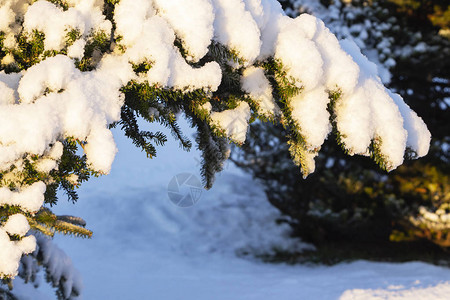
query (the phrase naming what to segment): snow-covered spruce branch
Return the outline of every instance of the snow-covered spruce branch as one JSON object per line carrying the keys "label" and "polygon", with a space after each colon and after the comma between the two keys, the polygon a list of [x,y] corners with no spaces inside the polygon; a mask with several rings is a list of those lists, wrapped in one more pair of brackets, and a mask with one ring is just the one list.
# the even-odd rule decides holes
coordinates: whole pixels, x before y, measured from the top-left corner
{"label": "snow-covered spruce branch", "polygon": [[[256,118],[278,122],[286,126],[293,160],[301,166],[304,177],[314,171],[314,160],[329,132],[335,130],[344,149],[350,154],[372,155],[383,168],[391,170],[402,164],[406,149],[416,157],[426,155],[431,137],[425,124],[399,97],[386,89],[378,76],[376,67],[365,58],[355,44],[346,40],[338,41],[318,18],[305,14],[295,19],[286,16],[276,0],[123,0],[119,1],[79,0],[46,1],[0,0],[0,208],[0,277],[16,276],[21,255],[33,252],[36,243],[33,235],[26,236],[31,224],[34,229],[39,230],[38,224],[47,224],[48,219],[38,219],[44,203],[56,203],[56,190],[61,187],[76,201],[75,188],[92,175],[108,174],[117,151],[110,128],[119,125],[130,139],[151,157],[156,154],[154,145],[165,144],[164,134],[140,131],[137,117],[167,126],[183,147],[189,149],[190,141],[184,137],[176,123],[176,115],[182,111],[198,130],[197,142],[204,159],[202,170],[207,188],[212,185],[214,173],[220,171],[229,154],[229,141],[240,144],[245,142],[248,123]],[[80,156],[77,151],[79,145],[85,154]]]}
{"label": "snow-covered spruce branch", "polygon": [[27,283],[32,283],[38,287],[40,283],[37,273],[43,269],[45,272],[45,280],[53,286],[56,290],[57,299],[68,299],[72,300],[79,299],[78,296],[80,296],[83,288],[82,278],[79,272],[74,267],[70,258],[67,254],[56,246],[51,239],[40,234],[36,234],[37,245],[36,250],[30,255],[23,257],[20,263],[19,276]]}
{"label": "snow-covered spruce branch", "polygon": [[[11,279],[0,281],[0,299],[5,300],[10,300],[21,299],[25,296],[26,299],[35,299],[34,295],[29,291],[33,292],[33,288],[23,290],[22,284],[29,284],[37,288],[42,284],[42,276],[55,290],[57,300],[63,300],[68,299],[72,300],[79,299],[83,288],[81,275],[74,267],[70,258],[60,249],[53,243],[51,239],[37,232],[36,237],[36,250],[31,254],[21,258],[18,275],[21,279],[11,280]],[[40,273],[44,272],[43,277]],[[41,299],[41,297],[35,297]]]}

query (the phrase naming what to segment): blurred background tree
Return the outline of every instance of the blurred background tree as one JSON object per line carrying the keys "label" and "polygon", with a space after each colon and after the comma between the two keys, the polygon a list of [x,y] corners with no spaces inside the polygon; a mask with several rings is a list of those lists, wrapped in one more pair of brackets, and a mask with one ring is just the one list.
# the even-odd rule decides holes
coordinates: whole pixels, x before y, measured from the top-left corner
{"label": "blurred background tree", "polygon": [[234,160],[238,165],[252,173],[265,186],[269,201],[285,215],[284,221],[291,225],[296,235],[324,249],[331,244],[349,245],[374,243],[381,248],[398,247],[394,242],[422,241],[414,244],[427,249],[450,248],[450,230],[449,133],[448,110],[450,102],[450,42],[449,38],[450,8],[443,0],[422,1],[408,0],[338,1],[286,0],[281,2],[287,14],[295,16],[305,12],[319,16],[338,38],[352,38],[370,60],[377,63],[381,79],[392,89],[403,96],[408,104],[424,119],[433,136],[430,154],[421,160],[409,161],[391,173],[382,172],[369,158],[346,156],[333,140],[337,137],[332,133],[324,145],[318,158],[316,172],[304,180],[298,178],[299,169],[293,165],[284,140],[285,134],[281,126],[263,127],[259,121],[252,124],[250,137]]}

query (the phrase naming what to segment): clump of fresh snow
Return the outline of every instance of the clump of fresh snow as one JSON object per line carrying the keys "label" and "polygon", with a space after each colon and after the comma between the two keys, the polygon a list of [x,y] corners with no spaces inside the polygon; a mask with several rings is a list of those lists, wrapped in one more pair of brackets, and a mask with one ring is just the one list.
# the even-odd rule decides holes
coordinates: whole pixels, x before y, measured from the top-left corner
{"label": "clump of fresh snow", "polygon": [[[430,135],[423,121],[410,115],[410,110],[400,97],[394,96],[384,87],[378,74],[377,66],[362,55],[358,46],[349,40],[338,41],[329,31],[319,19],[307,14],[302,14],[294,20],[283,16],[274,57],[280,61],[288,76],[294,79],[297,87],[302,89],[301,93],[290,100],[293,118],[299,126],[301,133],[308,145],[309,150],[319,149],[331,130],[327,107],[329,102],[327,94],[331,92],[340,94],[335,107],[335,121],[344,146],[350,154],[368,155],[370,145],[375,141],[379,154],[384,159],[387,170],[391,170],[402,164],[407,143],[417,153],[426,153],[429,144]],[[305,155],[304,159],[309,169],[314,170],[314,151],[309,155]],[[404,125],[404,119],[409,117],[408,124]],[[399,106],[404,110],[400,114]],[[413,127],[412,122],[418,122]]]}
{"label": "clump of fresh snow", "polygon": [[250,12],[246,9],[244,1],[240,0],[212,0],[215,10],[215,19],[214,23],[215,31],[215,40],[233,50],[237,51],[240,57],[249,63],[253,63],[260,53],[261,43],[260,36],[261,34],[257,24],[253,18]]}
{"label": "clump of fresh snow", "polygon": [[7,105],[15,104],[18,100],[18,95],[17,91],[22,75],[21,73],[13,73],[7,74],[3,71],[0,71],[0,106]]}
{"label": "clump of fresh snow", "polygon": [[[126,46],[131,46],[135,43],[141,38],[144,22],[146,19],[152,17],[155,13],[154,9],[152,5],[152,1],[142,0],[121,0],[119,5],[115,5],[114,15],[114,19],[116,23],[116,34],[122,38],[121,43]],[[131,19],[130,16],[134,16]]]}
{"label": "clump of fresh snow", "polygon": [[215,62],[211,62],[207,63],[201,68],[193,68],[184,61],[181,56],[177,56],[177,59],[173,60],[173,65],[172,74],[169,80],[168,85],[175,88],[185,90],[193,90],[199,88],[205,88],[211,90],[216,90],[220,84],[222,78],[220,66]]}
{"label": "clump of fresh snow", "polygon": [[249,67],[244,70],[241,80],[242,87],[243,91],[247,92],[253,100],[257,101],[258,107],[258,113],[264,116],[269,117],[277,115],[281,112],[278,106],[275,102],[272,94],[273,90],[271,85],[269,81],[266,77],[263,69],[254,67]]}
{"label": "clump of fresh snow", "polygon": [[50,159],[55,160],[59,159],[62,155],[63,153],[64,147],[62,143],[58,141],[50,148],[46,154],[49,158]]}
{"label": "clump of fresh snow", "polygon": [[16,214],[9,217],[6,222],[3,226],[3,230],[4,230],[10,234],[13,235],[23,236],[29,231],[30,227],[27,220],[25,216],[21,214]]}
{"label": "clump of fresh snow", "polygon": [[[118,77],[122,74],[133,74],[126,68],[122,68],[121,72],[113,75],[106,60],[97,71],[90,73],[81,73],[67,56],[58,55],[47,59],[29,69],[22,78],[18,90],[23,105],[5,105],[0,112],[0,117],[6,124],[0,128],[0,141],[7,146],[0,145],[2,152],[11,154],[0,156],[0,169],[5,170],[25,153],[43,155],[49,146],[58,141],[61,135],[85,140],[91,133],[91,131],[106,129],[109,124],[119,119],[123,98],[118,90],[128,79]],[[113,160],[114,154],[110,152],[105,159]],[[98,171],[108,172],[108,168],[102,168]],[[43,93],[49,89],[55,91],[47,94]],[[20,141],[15,138],[21,136]],[[130,65],[124,65],[130,69]]]}
{"label": "clump of fresh snow", "polygon": [[431,138],[431,134],[428,130],[426,125],[423,121],[403,100],[400,95],[389,92],[391,97],[399,109],[404,121],[404,126],[408,133],[407,139],[406,143],[409,148],[415,152],[418,157],[424,156],[428,153],[430,145]]}
{"label": "clump of fresh snow", "polygon": [[241,101],[237,107],[233,109],[226,110],[221,112],[212,112],[210,116],[214,124],[218,125],[219,127],[224,129],[227,135],[236,143],[241,144],[245,142],[248,126],[248,122],[250,118],[250,109],[249,105],[245,102]]}
{"label": "clump of fresh snow", "polygon": [[389,21],[392,17],[386,22],[381,21],[379,17],[375,16],[381,11],[372,9],[377,5],[371,5],[363,6],[354,5],[348,1],[336,1],[326,6],[322,5],[320,1],[310,0],[295,0],[293,3],[293,9],[287,8],[287,14],[292,15],[296,15],[299,13],[306,13],[311,14],[324,21],[327,27],[340,39],[352,39],[369,59],[377,64],[378,72],[380,77],[385,84],[389,83],[391,79],[390,68],[395,65],[395,61],[390,57],[390,52],[393,47],[393,38],[387,35],[383,36],[384,32],[391,29],[392,25]]}
{"label": "clump of fresh snow", "polygon": [[72,45],[68,47],[67,54],[70,58],[74,58],[80,60],[83,58],[85,51],[86,41],[82,39],[78,39],[80,40],[75,41]]}
{"label": "clump of fresh snow", "polygon": [[64,55],[57,55],[57,56],[49,58],[41,63],[30,68],[27,71],[20,81],[18,89],[19,96],[22,103],[32,103],[39,97],[43,96],[45,91],[48,89],[53,92],[57,92],[67,87],[67,85],[81,75],[80,71],[74,67],[74,63]]}
{"label": "clump of fresh snow", "polygon": [[278,1],[264,0],[261,1],[257,0],[246,0],[246,7],[252,14],[257,24],[260,29],[261,35],[261,45],[260,54],[257,60],[263,60],[273,55],[278,37],[278,35],[280,28],[280,21],[285,14],[282,8],[280,3]]}
{"label": "clump of fresh snow", "polygon": [[331,125],[329,121],[330,116],[327,110],[327,106],[329,102],[329,98],[328,93],[321,89],[312,90],[303,92],[292,98],[290,105],[293,107],[292,114],[300,129],[300,133],[305,137],[309,150],[319,149],[324,142],[331,130]]}
{"label": "clump of fresh snow", "polygon": [[[357,63],[355,63],[350,55],[342,49],[336,36],[330,32],[328,28],[326,28],[324,23],[318,19],[316,19],[315,26],[317,27],[315,36],[313,38],[324,62],[324,82],[326,89],[332,91],[339,89],[344,94],[349,94],[353,92],[357,84],[359,71],[359,67]],[[311,18],[312,16],[303,13],[304,18],[307,19]]]}
{"label": "clump of fresh snow", "polygon": [[13,22],[15,17],[14,13],[11,9],[9,5],[2,5],[0,8],[0,31],[2,31],[4,32],[8,30],[9,25]]}
{"label": "clump of fresh snow", "polygon": [[42,159],[37,162],[35,167],[37,171],[44,173],[48,173],[53,170],[58,168],[58,164],[56,160],[50,159],[44,158],[46,159]]}
{"label": "clump of fresh snow", "polygon": [[208,50],[208,47],[211,43],[214,33],[213,23],[214,21],[214,13],[212,3],[208,0],[192,0],[188,1],[180,0],[169,1],[165,0],[154,0],[154,4],[161,16],[167,20],[176,33],[178,37],[182,40],[185,47],[190,56],[187,58],[193,61],[197,61],[207,54]]}
{"label": "clump of fresh snow", "polygon": [[[193,44],[200,40],[201,44],[210,43],[212,34],[207,28],[199,31],[198,27],[209,26],[208,20],[198,19],[199,24],[191,24],[192,28],[188,29],[182,24],[186,24],[178,16],[181,12],[177,7],[172,15],[167,13],[173,11],[176,6],[160,3],[163,16],[155,15],[154,8],[147,2],[141,8],[136,1],[121,1],[116,7],[115,20],[118,34],[123,37],[122,43],[126,48],[124,55],[132,62],[136,64],[151,62],[151,69],[145,74],[141,75],[139,79],[153,85],[172,87],[179,90],[208,89],[215,91],[220,84],[222,76],[220,66],[215,62],[210,62],[201,67],[197,68],[190,66],[174,46],[176,32],[181,34],[187,44],[193,60],[197,60],[206,54],[206,47],[199,49],[193,48]],[[136,11],[136,17],[130,20],[130,13],[134,15]],[[206,12],[198,17],[209,16]],[[173,29],[170,24],[177,24]]]}
{"label": "clump of fresh snow", "polygon": [[404,286],[391,286],[386,289],[354,289],[348,290],[343,293],[340,298],[342,300],[367,300],[390,299],[407,299],[411,300],[432,299],[445,299],[450,291],[450,286],[448,282],[443,282],[434,286],[405,288]]}
{"label": "clump of fresh snow", "polygon": [[342,100],[336,103],[336,109],[337,113],[336,118],[337,127],[339,131],[345,134],[341,136],[346,148],[350,154],[368,154],[367,150],[371,143],[374,131],[372,122],[371,121],[370,96],[369,92],[360,87],[356,89],[352,94],[343,95]]}
{"label": "clump of fresh snow", "polygon": [[109,173],[111,168],[112,163],[117,152],[117,150],[111,131],[105,128],[100,128],[91,131],[91,132],[87,138],[87,144],[85,148],[88,160],[95,169],[105,173]]}
{"label": "clump of fresh snow", "polygon": [[292,19],[286,16],[281,19],[281,27],[277,42],[275,53],[275,58],[280,60],[283,64],[287,71],[288,75],[293,77],[296,81],[296,85],[300,88],[309,89],[314,89],[320,82],[323,77],[323,59],[314,42],[308,36],[308,32],[305,34],[304,28],[302,28],[301,19]]}
{"label": "clump of fresh snow", "polygon": [[25,188],[19,191],[10,191],[10,189],[6,187],[0,188],[0,206],[8,205],[11,206],[18,206],[27,211],[31,213],[36,212],[40,209],[44,202],[44,194],[46,187],[43,182],[37,182],[32,185]]}
{"label": "clump of fresh snow", "polygon": [[[28,254],[35,250],[36,244],[35,236],[22,237],[27,233],[30,227],[25,216],[21,214],[16,214],[9,217],[5,224],[0,227],[0,276],[16,276],[19,265],[19,262],[23,254]],[[17,235],[23,238],[19,241],[11,241],[9,235]]]}
{"label": "clump of fresh snow", "polygon": [[209,113],[211,113],[212,109],[212,104],[209,102],[207,102],[200,107],[205,110]]}
{"label": "clump of fresh snow", "polygon": [[[359,65],[360,71],[356,93],[344,96],[336,111],[337,115],[337,125],[338,129],[342,135],[342,140],[351,152],[361,154],[367,153],[367,148],[371,140],[376,139],[380,139],[380,149],[382,154],[387,158],[388,166],[388,170],[392,170],[402,163],[405,150],[408,133],[403,125],[403,119],[398,107],[390,95],[387,89],[383,86],[379,77],[378,77],[376,65],[368,61],[366,57],[362,55],[358,47],[352,42],[348,40],[343,40],[340,45],[353,57],[355,62]],[[357,124],[351,124],[354,118],[362,118],[362,126],[354,126]],[[348,96],[356,106],[345,105]],[[428,135],[428,129],[423,132],[416,134],[424,135]],[[368,107],[361,102],[367,101]],[[396,100],[403,102],[400,97]],[[358,110],[356,107],[362,107]],[[343,105],[344,109],[340,109]]]}
{"label": "clump of fresh snow", "polygon": [[74,6],[65,11],[48,1],[39,0],[32,4],[28,9],[24,17],[24,21],[23,25],[25,30],[31,33],[35,29],[45,34],[44,46],[46,50],[61,50],[64,46],[67,33],[71,30],[77,30],[82,34],[83,38],[87,38],[92,33],[100,31],[107,33],[111,32],[112,24],[105,17],[102,12],[102,6],[96,1],[79,1],[72,3]]}

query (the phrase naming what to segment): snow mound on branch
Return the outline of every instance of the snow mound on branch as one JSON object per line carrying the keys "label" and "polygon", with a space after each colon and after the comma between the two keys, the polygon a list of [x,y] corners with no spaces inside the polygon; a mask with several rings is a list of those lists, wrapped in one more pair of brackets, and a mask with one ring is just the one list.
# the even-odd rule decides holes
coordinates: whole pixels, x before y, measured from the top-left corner
{"label": "snow mound on branch", "polygon": [[11,9],[9,5],[4,5],[0,7],[0,31],[4,31],[8,30],[9,25],[13,22],[15,17],[14,13]]}
{"label": "snow mound on branch", "polygon": [[34,30],[38,30],[45,34],[44,46],[46,50],[62,50],[66,34],[71,30],[76,30],[80,32],[84,38],[85,38],[94,31],[102,31],[106,33],[111,32],[112,25],[110,21],[106,20],[102,12],[102,6],[91,0],[87,1],[79,1],[75,2],[73,7],[70,7],[67,11],[63,11],[53,4],[47,1],[40,0],[33,3],[27,11],[24,17],[24,29],[30,33]]}
{"label": "snow mound on branch", "polygon": [[331,130],[331,125],[329,121],[329,114],[327,111],[327,106],[329,102],[328,94],[322,89],[314,89],[316,90],[306,91],[294,97],[291,101],[293,118],[297,121],[302,135],[306,137],[306,141],[310,151],[321,147]]}
{"label": "snow mound on branch", "polygon": [[212,0],[216,13],[214,25],[215,29],[215,39],[220,43],[227,46],[229,48],[238,52],[240,57],[247,61],[248,63],[252,63],[258,56],[260,52],[261,43],[260,36],[260,31],[257,24],[253,18],[250,12],[246,10],[244,1],[240,0]]}
{"label": "snow mound on branch", "polygon": [[[0,277],[7,276],[16,276],[20,260],[23,254],[28,254],[34,251],[36,247],[36,240],[34,236],[31,236],[23,237],[26,233],[29,229],[29,226],[25,216],[17,213],[16,215],[10,216],[6,223],[2,226],[0,226]],[[23,238],[19,241],[11,241],[8,234],[17,235]]]}
{"label": "snow mound on branch", "polygon": [[43,96],[46,89],[53,91],[59,91],[65,88],[72,81],[81,75],[81,72],[75,68],[73,62],[65,56],[61,55],[56,56],[48,59],[43,63],[39,67],[35,66],[27,70],[27,71],[20,81],[18,89],[19,96],[22,103],[32,103],[39,97]]}
{"label": "snow mound on branch", "polygon": [[0,188],[0,206],[8,205],[11,206],[18,206],[22,209],[31,213],[36,212],[40,209],[44,202],[44,193],[46,189],[45,184],[41,182],[37,182],[32,185],[25,188],[19,191],[10,191],[10,188],[5,187]]}
{"label": "snow mound on branch", "polygon": [[159,10],[160,15],[167,20],[174,30],[179,38],[183,40],[187,52],[192,56],[187,58],[193,61],[197,61],[205,56],[214,34],[214,30],[213,26],[214,18],[213,6],[209,0],[192,0],[188,1],[180,0],[169,1],[165,0],[154,0],[154,4]]}
{"label": "snow mound on branch", "polygon": [[305,32],[299,19],[292,19],[288,17],[283,17],[280,31],[275,52],[275,58],[280,60],[286,68],[288,75],[294,78],[299,88],[310,89],[314,89],[320,82],[323,77],[323,59],[314,42],[308,36],[312,32]]}
{"label": "snow mound on branch", "polygon": [[[206,88],[215,91],[220,84],[222,77],[221,70],[217,62],[210,62],[199,68],[193,68],[188,64],[174,44],[176,37],[176,31],[180,34],[192,56],[192,60],[197,60],[206,54],[205,50],[207,46],[200,48],[196,43],[209,45],[211,42],[212,30],[198,30],[199,26],[209,28],[209,13],[198,15],[204,19],[195,19],[199,24],[192,24],[187,28],[183,26],[184,22],[179,18],[180,8],[172,2],[168,3],[161,1],[160,6],[163,17],[156,15],[154,10],[147,0],[138,2],[134,1],[121,1],[116,7],[115,19],[118,33],[123,39],[126,50],[124,54],[133,64],[150,63],[152,68],[146,73],[141,75],[139,79],[153,85],[170,87],[182,90],[190,90]],[[129,17],[139,10],[135,19]],[[139,7],[139,2],[143,2],[143,8]],[[172,28],[170,24],[175,24]],[[188,9],[192,10],[191,5]]]}
{"label": "snow mound on branch", "polygon": [[18,73],[13,73],[7,74],[3,71],[0,71],[0,106],[7,105],[15,104],[18,99],[17,91],[18,87],[22,74]]}
{"label": "snow mound on branch", "polygon": [[[403,119],[398,107],[390,95],[388,90],[384,87],[377,73],[376,65],[368,61],[366,57],[362,55],[358,47],[351,40],[343,40],[341,43],[342,47],[351,55],[360,68],[360,72],[358,82],[355,93],[344,96],[337,110],[337,126],[339,131],[343,133],[342,140],[351,153],[365,154],[372,140],[380,140],[380,150],[382,154],[386,156],[389,163],[388,170],[392,170],[402,163],[405,150],[408,133],[403,125]],[[362,113],[356,117],[361,119],[361,126],[356,126],[353,120],[358,113]],[[348,96],[351,102],[355,104],[355,108],[345,104]],[[422,136],[429,135],[428,130],[414,133]],[[368,106],[362,108],[364,100]],[[417,147],[412,150],[418,151],[417,145],[409,145]],[[396,100],[403,103],[403,99],[399,98]],[[344,107],[341,111],[340,107]],[[414,134],[412,130],[410,134]],[[362,107],[358,109],[356,107]]]}
{"label": "snow mound on branch", "polygon": [[10,234],[13,235],[23,236],[29,231],[30,227],[27,220],[25,216],[21,214],[17,214],[10,216],[5,224],[4,223],[3,230],[4,230]]}
{"label": "snow mound on branch", "polygon": [[[0,228],[0,277],[5,276],[16,276],[19,262],[23,254],[28,254],[34,251],[36,244],[34,236],[23,237],[29,231],[30,227],[25,216],[21,214],[16,214],[9,217],[7,221]],[[6,188],[0,188],[0,207],[5,205],[22,207],[22,209],[31,213],[38,211],[44,202],[44,194],[46,190],[46,185],[40,181],[20,191],[13,192]],[[11,241],[9,235],[16,235],[23,238],[19,241]]]}
{"label": "snow mound on branch", "polygon": [[215,112],[211,113],[211,118],[213,123],[224,129],[227,135],[235,142],[241,144],[245,142],[248,126],[248,122],[250,118],[250,109],[249,105],[245,102],[241,101],[235,109],[231,109],[220,112]]}
{"label": "snow mound on branch", "polygon": [[[21,159],[24,153],[42,155],[55,143],[63,136],[83,140],[90,136],[92,131],[103,132],[103,135],[97,134],[100,139],[98,145],[104,152],[105,159],[112,163],[115,152],[115,144],[104,135],[111,135],[100,129],[106,129],[108,125],[115,121],[119,120],[123,98],[119,90],[121,86],[125,84],[132,75],[131,66],[127,64],[120,66],[121,74],[126,74],[125,78],[120,78],[116,73],[115,77],[110,70],[119,60],[104,60],[101,66],[94,72],[81,73],[67,56],[58,55],[47,59],[26,71],[20,82],[18,91],[23,104],[19,105],[4,105],[0,111],[2,123],[0,130],[0,150],[3,154],[0,158],[0,170],[5,170]],[[110,164],[99,163],[94,154],[95,150],[87,151],[88,160],[96,170],[106,173],[110,171]],[[49,89],[57,92],[44,93]]]}
{"label": "snow mound on branch", "polygon": [[420,157],[424,156],[428,153],[430,145],[431,138],[431,134],[428,130],[426,125],[423,121],[403,100],[400,95],[389,92],[390,96],[398,107],[402,116],[404,121],[404,125],[408,133],[406,144],[409,147],[415,151],[417,156]]}
{"label": "snow mound on branch", "polygon": [[247,92],[253,100],[257,101],[258,107],[258,113],[267,117],[278,115],[281,112],[278,106],[275,102],[272,94],[273,90],[271,84],[265,76],[263,69],[254,67],[250,67],[243,70],[243,75],[241,81],[243,91]]}

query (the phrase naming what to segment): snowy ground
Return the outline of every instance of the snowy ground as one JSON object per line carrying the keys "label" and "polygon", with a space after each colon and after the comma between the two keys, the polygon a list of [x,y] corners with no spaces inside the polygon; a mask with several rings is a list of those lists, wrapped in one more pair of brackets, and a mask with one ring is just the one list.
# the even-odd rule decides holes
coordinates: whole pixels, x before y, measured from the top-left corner
{"label": "snowy ground", "polygon": [[[260,187],[247,175],[242,173],[230,164],[219,177],[212,191],[203,191],[197,204],[189,208],[179,208],[168,200],[167,186],[171,179],[179,173],[188,172],[198,176],[200,154],[194,150],[188,153],[178,149],[176,141],[169,143],[155,160],[149,160],[116,131],[119,152],[110,175],[90,181],[81,188],[79,201],[75,206],[62,200],[55,212],[61,214],[72,214],[86,218],[89,228],[95,232],[92,240],[85,240],[59,236],[54,240],[71,258],[84,279],[84,299],[155,299],[159,300],[192,299],[198,300],[245,299],[450,299],[450,270],[418,262],[399,264],[375,263],[364,261],[341,264],[332,267],[276,264],[266,264],[253,259],[239,258],[236,253],[246,251],[261,253],[277,248],[308,247],[301,242],[288,238],[288,228],[274,225],[279,213],[268,204]],[[54,297],[42,296],[42,300]]]}

